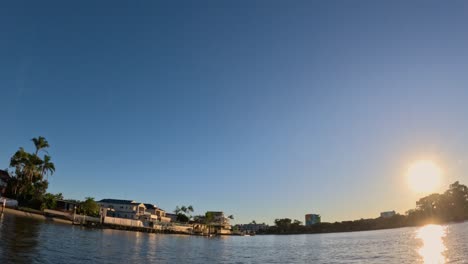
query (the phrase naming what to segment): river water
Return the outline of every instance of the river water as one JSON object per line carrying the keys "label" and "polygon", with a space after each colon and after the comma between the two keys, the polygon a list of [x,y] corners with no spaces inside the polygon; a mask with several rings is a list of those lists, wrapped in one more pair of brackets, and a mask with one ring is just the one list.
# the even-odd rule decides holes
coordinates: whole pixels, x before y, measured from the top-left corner
{"label": "river water", "polygon": [[468,255],[468,223],[452,224],[444,226],[432,225],[419,228],[407,228],[373,231],[345,233],[303,235],[236,237],[207,238],[192,236],[142,233],[125,231],[89,229],[76,226],[50,223],[11,215],[3,214],[0,218],[0,263],[208,263],[467,263]]}

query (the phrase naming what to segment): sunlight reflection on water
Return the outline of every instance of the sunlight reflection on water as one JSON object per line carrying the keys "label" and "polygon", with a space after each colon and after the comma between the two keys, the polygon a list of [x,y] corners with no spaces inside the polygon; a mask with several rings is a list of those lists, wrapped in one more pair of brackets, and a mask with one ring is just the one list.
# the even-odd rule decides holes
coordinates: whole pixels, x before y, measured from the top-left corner
{"label": "sunlight reflection on water", "polygon": [[445,258],[444,253],[447,249],[444,243],[443,239],[446,235],[446,229],[448,228],[438,225],[428,225],[421,228],[417,231],[416,238],[422,240],[422,247],[418,251],[424,262],[423,263],[427,264],[438,263],[436,264],[442,263],[440,264],[446,263],[447,259]]}

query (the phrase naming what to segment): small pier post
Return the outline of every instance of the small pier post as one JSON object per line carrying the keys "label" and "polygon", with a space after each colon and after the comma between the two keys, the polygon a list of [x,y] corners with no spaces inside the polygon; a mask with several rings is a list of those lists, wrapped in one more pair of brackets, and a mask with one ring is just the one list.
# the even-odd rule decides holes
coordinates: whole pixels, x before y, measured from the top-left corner
{"label": "small pier post", "polygon": [[75,204],[74,209],[73,216],[73,220],[72,224],[75,224],[76,210],[77,208]]}

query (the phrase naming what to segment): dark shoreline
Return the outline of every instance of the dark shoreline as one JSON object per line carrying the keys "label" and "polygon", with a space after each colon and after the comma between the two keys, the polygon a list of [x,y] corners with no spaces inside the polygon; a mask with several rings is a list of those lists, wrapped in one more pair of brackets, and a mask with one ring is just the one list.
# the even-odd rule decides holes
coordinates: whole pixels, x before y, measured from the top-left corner
{"label": "dark shoreline", "polygon": [[436,225],[460,224],[468,221],[468,220],[464,220],[460,221],[429,221],[422,223],[418,224],[401,226],[391,227],[374,228],[370,229],[352,230],[341,230],[333,231],[311,232],[286,232],[278,233],[266,231],[267,232],[260,232],[255,235],[278,235],[283,236],[294,235],[304,235],[323,234],[346,233],[360,232],[375,231],[383,230],[398,229],[405,228],[420,227],[433,224]]}

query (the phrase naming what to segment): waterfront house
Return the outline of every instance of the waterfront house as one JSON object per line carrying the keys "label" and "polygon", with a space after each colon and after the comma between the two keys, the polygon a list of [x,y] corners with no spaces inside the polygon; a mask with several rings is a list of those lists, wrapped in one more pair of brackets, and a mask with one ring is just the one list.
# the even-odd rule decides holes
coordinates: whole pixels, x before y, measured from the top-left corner
{"label": "waterfront house", "polygon": [[1,170],[0,171],[0,196],[1,196],[5,193],[8,182],[10,179],[11,178],[7,171]]}
{"label": "waterfront house", "polygon": [[155,213],[158,218],[159,221],[162,222],[171,222],[171,218],[166,216],[166,211],[160,208],[156,207],[155,209]]}
{"label": "waterfront house", "polygon": [[307,226],[311,226],[317,224],[319,224],[321,221],[321,216],[317,214],[306,214],[305,217],[305,225]]}
{"label": "waterfront house", "polygon": [[265,230],[269,228],[269,226],[263,223],[262,224],[250,223],[248,224],[242,224],[236,225],[238,231],[245,233],[256,233],[260,231],[261,230]]}
{"label": "waterfront house", "polygon": [[225,217],[223,212],[219,211],[209,211],[205,213],[205,217],[204,220],[208,226],[210,235],[211,234],[231,234],[231,226],[229,220],[229,218]]}
{"label": "waterfront house", "polygon": [[144,204],[131,200],[107,199],[103,199],[97,202],[101,207],[106,209],[107,211],[106,215],[112,217],[131,219],[140,219],[140,215],[141,216],[145,215],[146,208]]}
{"label": "waterfront house", "polygon": [[394,210],[392,211],[381,212],[380,215],[381,218],[390,218],[396,215],[396,213]]}
{"label": "waterfront house", "polygon": [[170,218],[170,221],[173,222],[177,222],[177,215],[172,213],[166,213],[166,215],[165,213],[166,217]]}
{"label": "waterfront house", "polygon": [[146,209],[145,212],[146,218],[148,218],[153,221],[155,220],[160,222],[164,222],[166,223],[171,222],[171,218],[166,216],[166,214],[165,210],[162,209],[157,207],[156,205],[146,203],[144,204]]}
{"label": "waterfront house", "polygon": [[193,220],[190,224],[192,225],[193,229],[192,228],[192,233],[195,235],[205,235],[205,236],[209,235],[209,230],[208,225],[202,222],[194,221]]}
{"label": "waterfront house", "polygon": [[73,213],[75,209],[79,207],[79,203],[78,201],[70,200],[57,200],[56,207],[55,209],[60,211]]}
{"label": "waterfront house", "polygon": [[196,216],[191,223],[193,226],[193,233],[203,235],[213,235],[211,234],[220,235],[231,234],[231,226],[229,222],[229,218],[225,217],[223,212],[219,211],[209,211],[205,213],[205,216]]}

